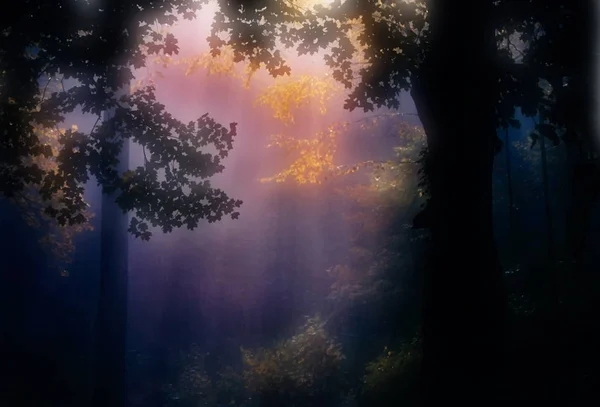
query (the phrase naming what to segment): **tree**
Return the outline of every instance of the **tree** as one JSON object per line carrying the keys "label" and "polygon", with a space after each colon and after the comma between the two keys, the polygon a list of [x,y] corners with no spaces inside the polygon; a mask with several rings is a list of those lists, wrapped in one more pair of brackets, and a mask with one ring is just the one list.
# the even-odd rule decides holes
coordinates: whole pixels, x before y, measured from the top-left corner
{"label": "tree", "polygon": [[[566,148],[570,168],[567,170],[571,179],[571,198],[567,228],[567,238],[569,257],[575,264],[575,270],[581,271],[585,243],[586,227],[591,211],[592,204],[596,200],[598,191],[594,186],[598,175],[598,164],[597,160],[598,146],[593,136],[595,127],[590,109],[595,105],[589,83],[593,83],[592,38],[590,34],[593,24],[588,5],[584,2],[565,3],[552,6],[546,5],[538,25],[528,24],[524,30],[528,36],[535,38],[527,57],[527,63],[533,66],[544,80],[546,92],[545,97],[536,112],[539,116],[536,132],[538,139],[547,138],[555,144],[563,142]],[[544,57],[552,52],[553,58]]]}
{"label": "tree", "polygon": [[[522,2],[500,1],[466,1],[458,4],[433,0],[424,2],[336,1],[309,9],[287,1],[222,2],[213,25],[213,35],[208,39],[215,56],[224,45],[232,48],[236,60],[264,67],[272,76],[288,75],[290,70],[279,49],[294,46],[300,55],[325,50],[324,59],[333,71],[333,77],[350,90],[345,106],[349,109],[362,108],[368,111],[376,106],[398,107],[398,93],[410,89],[427,136],[431,191],[429,228],[432,236],[432,261],[425,278],[426,300],[423,343],[425,397],[462,398],[489,398],[498,393],[502,372],[502,341],[506,302],[502,291],[502,277],[493,240],[491,174],[494,155],[498,148],[496,128],[517,124],[513,116],[515,106],[536,109],[543,99],[537,64],[516,64],[514,49],[501,44],[524,27],[539,26],[540,22],[549,21],[548,5],[535,1]],[[357,51],[350,40],[356,34],[364,55],[360,64],[354,59]],[[456,330],[463,332],[468,341],[451,335]],[[537,61],[542,64],[550,58],[546,51]],[[452,67],[455,76],[445,76],[445,67]],[[555,40],[564,34],[559,32],[548,37]],[[466,196],[472,197],[468,205],[461,200]],[[525,35],[526,43],[538,40]],[[557,72],[564,72],[564,67],[557,66]]]}
{"label": "tree", "polygon": [[[10,202],[18,207],[21,214],[28,225],[33,228],[46,231],[40,241],[41,246],[50,254],[54,264],[64,272],[61,266],[69,263],[74,249],[74,238],[83,231],[92,230],[92,225],[88,222],[77,224],[66,224],[62,225],[46,212],[47,205],[59,206],[63,194],[60,190],[46,201],[41,195],[41,188],[47,174],[57,171],[58,164],[54,158],[61,147],[59,139],[66,133],[67,129],[45,128],[38,126],[34,130],[42,144],[49,146],[52,150],[53,155],[49,157],[42,155],[26,157],[26,162],[34,163],[45,172],[39,183],[32,183],[10,197]],[[83,212],[84,216],[89,220],[94,215],[87,207]],[[77,131],[77,126],[73,125],[70,131]]]}
{"label": "tree", "polygon": [[[2,191],[5,196],[11,196],[33,183],[45,181],[40,190],[46,201],[62,193],[61,205],[48,206],[46,213],[62,224],[80,224],[86,221],[81,184],[93,175],[107,192],[119,191],[117,201],[121,209],[135,213],[130,223],[130,233],[145,239],[151,236],[148,226],[161,227],[165,233],[179,226],[196,227],[199,220],[217,221],[224,215],[238,216],[235,210],[242,202],[229,199],[223,191],[212,188],[208,181],[198,182],[196,178],[207,178],[223,170],[221,162],[231,148],[236,132],[235,123],[228,129],[216,123],[207,115],[202,116],[194,123],[182,123],[165,111],[164,106],[156,101],[151,84],[119,98],[117,92],[133,80],[133,69],[144,66],[148,55],[161,54],[170,55],[178,52],[177,41],[172,34],[163,35],[155,29],[155,23],[171,25],[179,14],[191,19],[203,2],[119,2],[102,8],[84,5],[82,10],[71,9],[69,2],[57,1],[53,3],[41,2],[21,6],[3,14],[2,59],[2,121],[5,134],[2,145]],[[51,129],[77,108],[98,117],[97,125],[87,134],[78,130],[68,130],[59,139],[61,147],[55,156],[47,144],[41,142],[35,130],[36,125]],[[124,139],[130,139],[142,146],[147,153],[145,165],[121,175],[113,169]],[[57,170],[44,170],[34,163],[23,162],[30,156],[56,157]],[[114,117],[102,122],[101,113],[114,108]],[[56,80],[63,86],[52,93],[46,85]],[[213,155],[202,151],[206,145],[215,145],[217,153]],[[107,135],[119,130],[119,139],[110,141]],[[70,78],[75,83],[72,87],[65,84]],[[184,193],[185,187],[190,187],[192,192]],[[75,23],[64,24],[65,18]]]}
{"label": "tree", "polygon": [[[457,6],[438,0],[392,3],[366,0],[349,2],[334,1],[327,6],[308,7],[312,4],[284,1],[222,2],[209,41],[215,57],[226,45],[236,61],[246,60],[252,69],[263,67],[273,76],[286,75],[290,70],[278,48],[295,46],[300,54],[325,50],[324,58],[333,71],[333,77],[351,91],[345,107],[371,109],[377,106],[398,107],[398,94],[402,89],[411,91],[427,136],[431,195],[428,226],[432,234],[432,263],[426,274],[426,295],[424,349],[425,395],[429,397],[464,398],[468,396],[485,398],[494,392],[501,369],[501,340],[504,302],[501,290],[501,275],[493,242],[491,218],[491,166],[497,146],[496,127],[512,124],[514,105],[535,109],[544,98],[538,80],[548,54],[544,52],[526,64],[516,64],[510,48],[497,47],[497,43],[521,30],[547,22],[548,41],[563,37],[565,32],[552,33],[548,10],[558,11],[544,2],[466,1]],[[123,52],[112,53],[116,49],[127,49],[122,31],[125,14],[144,15],[151,6],[144,3],[139,12],[128,3],[120,7],[114,24],[100,26],[94,36],[80,35],[79,31],[70,31],[71,42],[64,41],[42,54],[55,56],[50,64],[69,60],[79,67],[89,68],[101,77],[114,86],[119,68],[106,73],[99,68]],[[32,43],[27,40],[10,41],[13,60],[26,61],[17,69],[8,69],[11,85],[25,83],[31,96],[41,69],[34,66],[43,59],[38,54],[31,60],[17,56]],[[34,168],[23,170],[18,161],[3,172],[3,191],[37,179],[39,172]],[[176,214],[168,219],[153,217],[143,210],[138,216],[167,229],[189,223],[185,215]],[[83,93],[80,85],[49,101],[46,112],[58,103],[71,109]],[[8,143],[5,151],[15,152],[14,145],[25,146],[25,151],[33,150],[38,142],[26,132],[13,132],[26,135],[16,143]],[[115,188],[116,174],[92,165],[93,174],[100,175],[103,186]],[[119,202],[128,210],[141,203],[133,185]],[[148,52],[172,53],[173,37],[165,34],[162,48],[148,45]],[[20,24],[29,24],[33,18],[18,8],[7,16]],[[4,110],[16,117],[17,92],[10,90]],[[48,43],[57,33],[41,23],[35,27],[47,30],[33,42]],[[563,62],[553,65],[552,77],[559,78],[564,71],[576,72]],[[148,238],[147,227],[132,221],[132,232]],[[103,84],[88,93],[101,99],[109,94]],[[145,19],[140,27],[133,25],[131,31],[139,34],[152,32]],[[94,42],[96,54],[75,52],[79,45],[87,46]],[[449,81],[439,67],[452,67],[455,76]],[[582,90],[586,75],[574,75],[580,81],[573,88]],[[57,219],[68,220],[69,210],[56,213]],[[460,340],[450,333],[458,329],[468,340]],[[192,11],[178,2],[179,11],[188,14]],[[526,41],[533,44],[544,36],[531,36]],[[93,111],[95,104],[83,103],[84,108]],[[467,206],[463,201],[464,195],[473,197]],[[230,36],[224,39],[218,35],[226,30]],[[32,71],[36,74],[23,81],[25,74]],[[85,34],[91,28],[82,24],[81,31]],[[173,153],[173,145],[160,146]],[[232,206],[226,206],[226,212],[235,214]],[[135,172],[137,184],[144,178]],[[148,91],[138,98],[153,97]],[[462,106],[454,99],[461,94]],[[165,4],[152,4],[160,10]],[[109,3],[107,10],[118,10]],[[51,21],[63,21],[60,15]],[[476,259],[471,253],[483,254]],[[581,15],[582,7],[574,12]]]}
{"label": "tree", "polygon": [[[491,171],[495,130],[494,106],[495,90],[491,48],[494,44],[494,28],[488,24],[492,5],[473,1],[460,7],[446,6],[440,2],[422,3],[392,4],[365,1],[358,3],[333,2],[329,7],[318,7],[303,14],[283,3],[255,4],[250,7],[224,7],[214,26],[215,34],[209,41],[217,53],[220,45],[232,45],[240,60],[246,58],[252,63],[263,64],[272,75],[282,75],[289,71],[276,49],[277,45],[271,38],[276,37],[286,45],[298,44],[299,53],[312,52],[332,45],[325,59],[334,71],[333,76],[351,90],[345,106],[350,109],[360,107],[369,111],[375,106],[398,107],[397,95],[401,90],[410,88],[427,135],[429,151],[434,168],[431,173],[431,203],[435,217],[432,227],[434,262],[426,279],[428,305],[425,312],[424,361],[430,388],[426,394],[444,394],[447,399],[462,393],[459,381],[476,381],[475,388],[483,394],[488,392],[482,377],[494,381],[491,377],[497,363],[483,358],[480,353],[499,355],[498,345],[494,345],[501,314],[498,291],[500,273],[494,255],[491,226]],[[452,98],[462,92],[462,84],[457,81],[447,81],[438,74],[438,66],[451,66],[474,80],[462,106],[458,110]],[[362,27],[359,41],[368,47],[366,60],[355,76],[352,61],[353,47],[348,37],[351,27],[349,23],[358,20]],[[454,343],[445,333],[455,329],[474,329],[475,320],[480,320],[472,342]],[[484,255],[485,263],[467,259],[463,250],[456,250],[456,241]],[[467,362],[463,358],[460,364],[452,359],[461,345],[467,354],[480,354]],[[468,209],[454,196],[474,196],[473,204]],[[218,39],[217,32],[231,29],[232,33],[228,41]],[[257,37],[252,46],[246,46],[244,32]],[[490,375],[479,373],[475,379],[468,373],[474,370],[489,371]],[[479,132],[469,132],[465,125],[468,121]],[[447,273],[447,269],[461,269],[460,275]],[[462,21],[474,13],[481,19]],[[464,370],[456,372],[456,365],[463,365]],[[471,76],[467,72],[486,73]],[[454,233],[465,230],[458,238]]]}
{"label": "tree", "polygon": [[[228,128],[217,123],[206,114],[189,123],[183,123],[175,118],[156,100],[152,86],[145,86],[130,93],[122,94],[134,77],[133,70],[144,66],[150,55],[172,55],[178,52],[177,39],[171,34],[162,35],[155,25],[170,25],[180,17],[191,19],[205,1],[111,1],[100,4],[57,0],[53,2],[35,1],[21,3],[3,13],[0,19],[0,127],[4,132],[0,146],[0,191],[5,197],[13,199],[32,188],[37,188],[47,217],[55,220],[59,227],[83,225],[90,219],[83,196],[84,184],[93,176],[105,194],[114,194],[116,203],[123,212],[133,212],[128,229],[131,234],[147,241],[151,235],[150,225],[166,233],[177,227],[195,228],[202,219],[214,222],[227,215],[237,219],[242,201],[229,198],[225,192],[212,186],[208,178],[224,170],[222,161],[231,149],[236,135],[236,123],[231,123]],[[98,117],[89,133],[73,128],[58,136],[59,147],[52,147],[39,134],[39,128],[54,129],[76,110]],[[144,165],[124,172],[119,171],[119,154],[130,140],[143,147],[145,158]],[[119,390],[108,385],[104,395],[95,401],[101,404],[119,405],[122,396]],[[31,158],[42,156],[55,164],[45,168]],[[113,111],[112,117],[101,118],[106,111]],[[208,145],[214,148],[215,154],[205,152]],[[54,82],[60,84],[58,91],[49,86]],[[114,336],[125,336],[121,328]]]}

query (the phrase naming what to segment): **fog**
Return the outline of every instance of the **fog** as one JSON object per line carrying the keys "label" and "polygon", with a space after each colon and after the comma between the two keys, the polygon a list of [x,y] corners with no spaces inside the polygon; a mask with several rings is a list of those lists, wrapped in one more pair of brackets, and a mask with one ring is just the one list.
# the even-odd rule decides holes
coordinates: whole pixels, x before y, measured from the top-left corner
{"label": "fog", "polygon": [[[288,125],[275,118],[271,108],[257,104],[258,96],[277,81],[260,70],[245,89],[241,79],[227,74],[209,75],[203,68],[187,76],[185,63],[163,67],[157,63],[136,71],[136,81],[154,81],[158,101],[178,120],[189,123],[206,113],[225,127],[237,122],[237,133],[232,150],[223,162],[225,170],[211,179],[212,184],[242,202],[239,219],[226,218],[214,223],[202,222],[195,230],[178,229],[166,234],[155,228],[149,242],[129,236],[127,329],[128,367],[128,406],[165,406],[183,397],[180,390],[172,390],[184,362],[173,362],[174,355],[182,354],[216,386],[226,369],[242,370],[241,349],[270,348],[296,335],[308,318],[319,314],[344,351],[346,371],[355,369],[355,387],[362,379],[365,365],[402,338],[405,343],[418,325],[418,279],[427,233],[412,227],[412,221],[425,202],[419,183],[419,153],[424,140],[417,147],[405,145],[395,128],[399,124],[420,127],[413,101],[407,92],[400,94],[402,116],[391,116],[388,110],[349,112],[343,109],[343,90],[329,98],[324,114],[317,100],[292,112],[296,121]],[[93,213],[93,230],[77,236],[72,263],[58,269],[49,266],[51,257],[36,245],[40,232],[27,229],[15,210],[2,206],[3,255],[7,272],[3,273],[3,306],[18,309],[16,315],[3,315],[7,329],[16,332],[14,342],[21,342],[23,363],[35,366],[32,380],[46,381],[42,388],[56,400],[65,400],[65,394],[76,394],[75,400],[86,400],[89,395],[100,276],[101,191],[93,178],[86,187],[86,198]],[[527,139],[534,125],[518,113],[522,128],[498,134],[508,142],[496,158],[494,173],[494,226],[498,248],[508,274],[543,263],[547,255],[548,215],[544,213],[545,197],[541,188],[541,162]],[[334,162],[342,167],[371,161],[395,163],[383,176],[370,167],[345,176],[334,177],[320,184],[260,182],[289,167],[294,154],[269,146],[271,135],[283,133],[296,139],[311,138],[331,124],[349,122],[348,130],[339,135]],[[173,60],[179,61],[208,52],[206,42],[214,9],[209,5],[195,22],[182,21],[170,29],[179,40],[180,52]],[[549,149],[552,227],[557,237],[565,234],[567,200],[559,194],[569,182],[560,170],[566,161],[561,149]],[[291,50],[285,55],[292,69],[292,78],[308,75],[324,78],[327,72],[321,55],[299,57]],[[97,118],[74,112],[64,122],[89,132]],[[128,169],[145,164],[142,148],[131,142]],[[378,126],[360,127],[363,119],[383,115]],[[409,150],[406,161],[400,160],[396,147]],[[599,260],[594,252],[588,256],[590,266]],[[392,177],[393,189],[378,178]],[[11,236],[26,235],[18,245]],[[391,274],[380,277],[378,267]],[[509,195],[515,212],[508,207]],[[507,179],[510,166],[514,178]]]}

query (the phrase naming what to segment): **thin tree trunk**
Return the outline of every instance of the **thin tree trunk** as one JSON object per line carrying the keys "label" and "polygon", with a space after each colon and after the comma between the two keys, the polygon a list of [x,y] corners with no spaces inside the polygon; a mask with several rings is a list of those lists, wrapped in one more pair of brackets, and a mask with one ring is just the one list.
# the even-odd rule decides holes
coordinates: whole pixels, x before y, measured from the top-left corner
{"label": "thin tree trunk", "polygon": [[548,257],[551,263],[554,264],[554,234],[551,208],[550,203],[549,185],[547,163],[547,153],[545,139],[544,135],[540,135],[541,168],[542,174],[542,185],[544,197],[544,209],[547,225],[547,235],[546,233],[547,243]]}
{"label": "thin tree trunk", "polygon": [[505,153],[506,175],[508,202],[508,235],[511,259],[510,257],[511,265],[522,260],[522,250],[517,234],[516,236],[517,224],[517,220],[512,181],[512,172],[511,163],[510,146],[509,129],[508,126],[505,130]]}
{"label": "thin tree trunk", "polygon": [[512,217],[512,213],[514,208],[513,194],[512,183],[511,170],[511,166],[509,146],[509,130],[508,127],[505,131],[505,151],[506,163],[507,183],[507,187],[509,206],[508,204],[509,210],[509,217]]}
{"label": "thin tree trunk", "polygon": [[510,148],[509,130],[507,127],[505,130],[505,152],[506,176],[508,200],[508,206],[509,228],[509,236],[512,236],[512,233],[514,225],[514,201],[512,183],[511,163]]}
{"label": "thin tree trunk", "polygon": [[[93,407],[123,407],[126,402],[126,340],[127,312],[128,250],[127,217],[115,202],[118,192],[102,195],[100,242],[101,248],[99,296],[96,325],[96,333],[94,373]],[[100,21],[101,37],[106,40],[99,43],[98,52],[106,61],[106,90],[114,90],[117,98],[130,92],[129,86],[121,85],[117,67],[126,66],[121,53],[126,42],[130,40],[128,34],[128,11],[126,3],[115,0],[107,0],[103,7],[105,11]],[[117,171],[121,174],[129,167],[129,141],[125,138],[119,157]],[[114,109],[105,112],[104,121],[114,117]],[[115,128],[112,137],[119,138]]]}
{"label": "thin tree trunk", "polygon": [[547,155],[545,137],[540,135],[541,168],[542,172],[542,184],[544,199],[544,209],[547,229],[546,234],[548,257],[548,267],[550,268],[551,276],[551,295],[554,308],[557,312],[560,302],[561,302],[559,290],[560,282],[559,270],[557,266],[555,255],[555,251],[554,228],[550,203],[550,198],[548,174]]}
{"label": "thin tree trunk", "polygon": [[[117,193],[103,194],[101,216],[101,243],[100,286],[96,325],[95,382],[93,397],[93,407],[120,407],[125,405],[126,375],[126,341],[127,307],[128,251],[127,217],[118,206],[115,201]],[[127,169],[129,161],[129,142],[125,140],[119,159],[119,173]],[[105,120],[110,118],[114,112],[106,112]]]}

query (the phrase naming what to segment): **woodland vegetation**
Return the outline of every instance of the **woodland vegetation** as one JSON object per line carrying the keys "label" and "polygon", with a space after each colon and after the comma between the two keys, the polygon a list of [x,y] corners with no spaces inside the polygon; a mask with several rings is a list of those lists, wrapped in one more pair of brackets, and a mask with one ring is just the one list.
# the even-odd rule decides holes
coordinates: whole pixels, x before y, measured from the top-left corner
{"label": "woodland vegetation", "polygon": [[[0,402],[7,405],[92,406],[386,406],[457,400],[596,400],[598,396],[598,257],[592,250],[597,222],[598,164],[593,120],[592,10],[585,0],[555,1],[466,0],[457,5],[439,0],[407,1],[359,0],[179,1],[129,1],[29,0],[6,9],[0,17],[0,188],[2,194],[3,266],[0,284],[3,327],[0,344],[8,379],[0,388]],[[194,121],[185,122],[156,95],[173,76],[189,85],[203,81],[236,91],[248,103],[239,116],[269,115],[268,134],[251,139],[266,146],[266,174],[250,179],[251,165],[244,163],[231,187],[220,186],[244,133],[259,133],[258,118],[219,123],[214,114],[230,102],[214,97]],[[215,10],[205,53],[179,56],[177,23],[199,17],[211,7]],[[327,66],[320,74],[297,72],[293,61],[312,56]],[[149,293],[165,298],[154,331],[149,331],[152,302]],[[266,207],[235,197],[242,179]],[[47,331],[62,332],[70,343],[34,341]],[[53,327],[31,311],[37,303],[47,304]],[[78,114],[94,118],[89,128],[69,123]],[[417,112],[407,113],[399,100],[411,97]],[[207,227],[207,222],[234,229],[232,236]],[[182,237],[178,229],[195,230],[195,241]],[[140,164],[122,160],[132,149]],[[94,213],[92,200],[101,201],[100,213]],[[255,217],[244,221],[245,207]],[[321,228],[309,232],[310,221]]]}

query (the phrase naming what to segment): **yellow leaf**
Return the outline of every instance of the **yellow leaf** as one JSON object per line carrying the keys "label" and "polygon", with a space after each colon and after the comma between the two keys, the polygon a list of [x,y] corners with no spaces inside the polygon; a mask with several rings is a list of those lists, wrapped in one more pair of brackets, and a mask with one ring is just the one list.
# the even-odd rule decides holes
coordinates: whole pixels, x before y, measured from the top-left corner
{"label": "yellow leaf", "polygon": [[318,103],[321,114],[325,114],[327,110],[327,103],[335,94],[340,88],[338,84],[326,76],[324,77],[317,77],[306,75],[295,78],[281,78],[276,80],[274,84],[265,89],[259,96],[256,102],[258,105],[270,107],[273,111],[273,116],[286,124],[294,123],[293,110],[308,105],[312,102]]}

